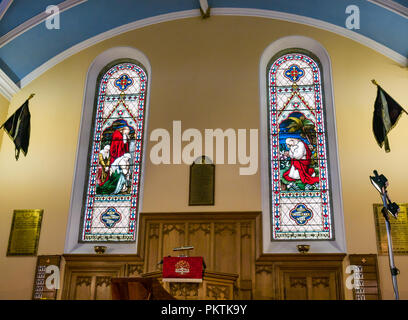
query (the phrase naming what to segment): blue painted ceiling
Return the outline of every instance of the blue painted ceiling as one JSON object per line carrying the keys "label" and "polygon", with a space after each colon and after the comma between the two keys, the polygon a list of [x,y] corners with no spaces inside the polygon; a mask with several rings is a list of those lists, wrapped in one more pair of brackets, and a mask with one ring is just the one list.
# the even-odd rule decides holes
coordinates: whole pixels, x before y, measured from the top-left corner
{"label": "blue painted ceiling", "polygon": [[396,2],[406,7],[408,7],[408,0],[393,0]]}
{"label": "blue painted ceiling", "polygon": [[[0,48],[0,67],[16,84],[31,72],[55,56],[75,45],[99,34],[117,27],[142,19],[168,13],[199,8],[199,0],[89,0],[61,13],[60,20],[62,27],[58,30],[48,30],[43,22],[20,35]],[[248,8],[278,11],[312,18],[344,28],[347,15],[345,11],[347,6],[352,4],[358,6],[360,10],[361,22],[360,29],[354,31],[387,47],[403,56],[408,58],[408,18],[366,0],[218,0],[208,0],[211,8]],[[12,4],[0,22],[0,37],[6,34],[27,20],[43,12],[48,5],[57,5],[64,0],[15,0]],[[393,0],[408,7],[408,0]]]}
{"label": "blue painted ceiling", "polygon": [[65,0],[14,0],[7,11],[6,14],[0,23],[0,36],[5,34],[24,22],[41,13],[45,11],[47,6],[52,5],[58,5]]}

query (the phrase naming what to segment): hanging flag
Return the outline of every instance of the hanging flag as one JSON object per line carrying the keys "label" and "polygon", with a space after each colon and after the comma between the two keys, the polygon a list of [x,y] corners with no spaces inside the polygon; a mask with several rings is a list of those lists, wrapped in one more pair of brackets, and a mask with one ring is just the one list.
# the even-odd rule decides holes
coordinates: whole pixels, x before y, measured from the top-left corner
{"label": "hanging flag", "polygon": [[9,136],[13,141],[15,145],[15,157],[17,161],[19,159],[20,151],[22,151],[26,157],[26,155],[28,150],[30,134],[30,118],[31,116],[29,110],[29,99],[27,99],[25,103],[18,109],[15,112],[0,128],[0,129],[4,127],[4,129]]}
{"label": "hanging flag", "polygon": [[377,95],[374,107],[373,124],[373,130],[375,138],[381,149],[384,144],[385,151],[390,153],[390,149],[389,142],[387,136],[390,130],[394,127],[401,116],[402,112],[407,112],[390,96],[373,80],[372,82],[377,85]]}

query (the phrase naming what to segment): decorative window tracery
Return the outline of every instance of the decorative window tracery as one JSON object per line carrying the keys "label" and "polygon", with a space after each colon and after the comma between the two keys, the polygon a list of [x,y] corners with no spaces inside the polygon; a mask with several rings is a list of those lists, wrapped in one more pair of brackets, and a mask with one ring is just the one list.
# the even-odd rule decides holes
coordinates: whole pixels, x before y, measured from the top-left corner
{"label": "decorative window tracery", "polygon": [[323,100],[321,70],[317,59],[299,49],[293,52],[281,54],[268,67],[268,90],[269,101],[268,105],[269,135],[270,201],[272,228],[272,240],[333,240],[333,227],[331,213],[331,201],[328,165],[327,138],[325,119],[325,106]]}
{"label": "decorative window tracery", "polygon": [[143,68],[135,63],[127,62],[121,62],[109,67],[102,75],[97,85],[97,99],[90,154],[85,206],[83,214],[81,240],[94,242],[107,241],[111,242],[132,241],[136,239],[136,230],[142,162],[147,76]]}

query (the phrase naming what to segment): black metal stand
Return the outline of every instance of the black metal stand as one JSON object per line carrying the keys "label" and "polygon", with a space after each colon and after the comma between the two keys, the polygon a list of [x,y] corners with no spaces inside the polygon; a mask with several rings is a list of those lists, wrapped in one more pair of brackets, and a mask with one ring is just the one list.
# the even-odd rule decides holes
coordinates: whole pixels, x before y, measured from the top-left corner
{"label": "black metal stand", "polygon": [[391,228],[389,218],[387,198],[387,192],[385,188],[384,187],[381,194],[383,202],[383,207],[382,211],[385,221],[387,233],[388,247],[388,251],[390,268],[392,279],[393,286],[394,290],[395,299],[399,301],[399,294],[397,280],[397,275],[399,274],[399,270],[396,267],[394,261],[394,257],[392,245]]}

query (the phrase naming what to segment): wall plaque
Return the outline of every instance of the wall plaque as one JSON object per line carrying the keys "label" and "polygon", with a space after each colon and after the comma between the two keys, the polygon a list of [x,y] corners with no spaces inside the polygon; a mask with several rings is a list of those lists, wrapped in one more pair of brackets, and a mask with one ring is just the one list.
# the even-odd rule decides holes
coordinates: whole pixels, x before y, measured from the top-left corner
{"label": "wall plaque", "polygon": [[[392,239],[393,249],[395,255],[408,255],[408,219],[407,215],[408,209],[408,204],[398,204],[400,207],[400,211],[398,215],[398,220],[390,216],[391,232]],[[385,224],[385,220],[381,211],[382,207],[382,204],[374,204],[374,215],[376,228],[377,244],[378,251],[379,255],[388,255],[388,244],[386,228]]]}
{"label": "wall plaque", "polygon": [[11,228],[8,245],[7,256],[35,256],[37,253],[39,239],[42,219],[43,214],[43,210],[38,209],[34,210],[14,210],[13,218]]}
{"label": "wall plaque", "polygon": [[189,205],[214,205],[214,191],[215,165],[213,164],[205,163],[205,157],[202,157],[201,163],[194,162],[190,167],[190,173],[189,196]]}
{"label": "wall plaque", "polygon": [[55,276],[54,272],[47,273],[46,270],[48,266],[56,266],[58,269],[58,273],[60,268],[61,256],[57,255],[46,255],[42,256],[38,256],[37,261],[34,281],[32,299],[35,300],[56,300],[57,296],[57,289],[59,286],[53,280],[52,282],[53,288],[47,288],[47,281],[48,277],[52,275]]}
{"label": "wall plaque", "polygon": [[353,296],[354,300],[381,300],[381,295],[379,281],[378,266],[377,259],[377,255],[373,254],[349,254],[350,265],[354,265],[357,267],[354,271],[354,283],[355,287],[353,290]]}

